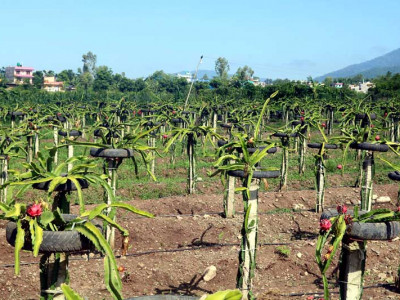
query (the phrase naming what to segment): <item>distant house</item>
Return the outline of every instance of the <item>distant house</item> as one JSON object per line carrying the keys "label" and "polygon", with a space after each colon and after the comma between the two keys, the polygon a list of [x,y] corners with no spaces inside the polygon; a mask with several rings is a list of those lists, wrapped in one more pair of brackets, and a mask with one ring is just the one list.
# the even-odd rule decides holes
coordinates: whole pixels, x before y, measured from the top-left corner
{"label": "distant house", "polygon": [[374,86],[375,85],[371,82],[369,81],[361,83],[349,85],[349,88],[357,92],[366,93],[368,92],[369,88],[373,88]]}
{"label": "distant house", "polygon": [[334,87],[337,88],[343,88],[344,84],[342,83],[336,82],[335,84],[334,82]]}
{"label": "distant house", "polygon": [[248,80],[250,81],[249,82],[253,83],[255,86],[259,86],[264,87],[267,85],[265,82],[261,82],[259,78],[252,78]]}
{"label": "distant house", "polygon": [[30,67],[24,67],[19,63],[17,63],[17,66],[13,66],[7,67],[5,69],[5,76],[7,80],[7,84],[11,85],[15,85],[22,84],[28,79],[28,83],[32,84],[33,74],[34,68]]}
{"label": "distant house", "polygon": [[76,89],[74,85],[70,85],[66,87],[66,91],[75,91]]}
{"label": "distant house", "polygon": [[57,82],[55,76],[51,76],[47,77],[45,75],[44,80],[44,89],[49,92],[59,92],[64,91],[63,88],[63,82]]}
{"label": "distant house", "polygon": [[178,73],[175,75],[179,78],[183,78],[187,80],[187,82],[192,82],[193,78],[193,74],[189,72],[185,72],[184,74]]}

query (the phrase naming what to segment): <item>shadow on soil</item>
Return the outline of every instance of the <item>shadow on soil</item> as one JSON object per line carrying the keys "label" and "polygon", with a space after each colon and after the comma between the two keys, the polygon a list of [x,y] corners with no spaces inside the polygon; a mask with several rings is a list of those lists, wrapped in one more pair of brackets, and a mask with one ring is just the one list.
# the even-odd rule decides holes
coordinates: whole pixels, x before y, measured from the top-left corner
{"label": "shadow on soil", "polygon": [[172,294],[170,293],[182,295],[194,296],[196,295],[195,291],[200,291],[204,293],[210,294],[212,293],[210,290],[204,289],[198,286],[200,282],[201,282],[203,278],[202,276],[198,277],[198,275],[195,275],[189,282],[185,282],[178,285],[180,286],[171,286],[170,284],[169,288],[165,289],[160,289],[156,288],[156,293],[159,294]]}

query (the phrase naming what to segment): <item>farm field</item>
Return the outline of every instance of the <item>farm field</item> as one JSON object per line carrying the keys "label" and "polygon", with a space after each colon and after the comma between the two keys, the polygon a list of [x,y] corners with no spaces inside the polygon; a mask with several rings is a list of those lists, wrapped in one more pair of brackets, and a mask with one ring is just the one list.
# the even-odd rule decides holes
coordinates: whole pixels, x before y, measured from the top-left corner
{"label": "farm field", "polygon": [[201,1],[74,1],[73,5],[58,1],[5,1],[1,3],[0,17],[3,22],[0,75],[0,300],[400,300],[400,49],[396,38],[400,1],[361,3],[350,1],[303,3],[299,1]]}
{"label": "farm field", "polygon": [[[0,299],[35,299],[40,296],[59,293],[58,278],[79,294],[92,299],[123,299],[142,295],[173,294],[198,296],[236,287],[239,280],[242,291],[250,290],[249,299],[321,299],[328,288],[332,299],[339,299],[340,242],[334,243],[335,238],[348,237],[352,222],[345,214],[360,206],[363,214],[372,209],[373,214],[366,222],[379,218],[395,222],[399,219],[398,206],[398,184],[387,176],[399,168],[400,156],[398,151],[399,119],[395,113],[369,103],[366,110],[309,103],[306,110],[277,101],[268,106],[275,93],[261,105],[239,106],[230,113],[227,107],[208,108],[201,102],[188,111],[165,104],[162,109],[142,108],[132,102],[92,103],[88,106],[70,103],[37,111],[29,108],[14,112],[3,112],[3,121],[0,166],[2,170],[1,195],[3,213],[0,233],[8,237],[1,241],[0,270]],[[368,241],[363,287],[366,299],[397,297],[395,285],[399,261],[391,256],[399,245],[398,238]],[[87,244],[52,243],[47,237],[76,233],[81,239],[88,238]],[[339,216],[323,222],[334,222],[326,229],[322,228],[321,213],[337,207],[346,211]],[[216,267],[215,278],[203,280],[204,271]],[[331,264],[322,274],[316,256]],[[16,232],[11,234],[8,221],[15,221]],[[56,261],[57,276],[51,270],[53,256]],[[345,228],[339,236],[339,221]],[[61,264],[63,257],[70,263]],[[255,253],[255,258],[246,259]]]}
{"label": "farm field", "polygon": [[[132,247],[125,258],[118,258],[117,263],[127,269],[122,276],[124,296],[128,297],[161,293],[173,293],[199,295],[219,290],[235,288],[240,238],[240,229],[243,217],[241,200],[239,196],[236,203],[238,215],[233,219],[225,219],[221,217],[222,194],[202,194],[189,196],[175,196],[158,199],[136,200],[129,201],[132,205],[156,214],[155,219],[146,219],[124,214],[118,217],[122,224],[130,231],[132,238]],[[310,296],[322,297],[321,279],[314,257],[319,214],[312,212],[315,203],[315,192],[311,190],[281,192],[260,192],[258,251],[254,292],[258,299],[306,299]],[[399,249],[399,240],[391,242],[369,242],[364,295],[365,299],[396,299],[399,295],[393,291],[393,283],[399,260],[394,254]],[[13,248],[2,238],[0,261],[0,299],[36,299],[39,292],[39,278],[38,261],[33,258],[30,253],[22,253],[21,275],[15,276],[12,264],[14,253]],[[71,285],[75,290],[91,299],[111,299],[103,283],[103,262],[97,254],[87,260],[86,256],[74,256],[70,261]],[[333,187],[327,190],[326,197],[327,207],[334,207],[339,203],[351,203],[359,197],[359,189],[347,187]],[[396,184],[375,185],[375,193],[379,196],[388,196],[396,200],[398,187]],[[217,276],[209,282],[195,282],[210,265],[217,266]],[[338,290],[334,286],[336,273],[335,264],[329,272],[333,292]],[[5,235],[4,222],[1,223],[0,235]],[[396,208],[393,202],[384,206],[392,209]],[[333,293],[333,299],[338,299],[338,295]],[[287,250],[287,255],[281,254]],[[118,238],[117,245],[121,244]]]}
{"label": "farm field", "polygon": [[[171,164],[168,156],[156,158],[156,182],[147,177],[145,168],[139,167],[139,178],[134,178],[130,161],[125,162],[120,169],[117,199],[154,214],[155,218],[147,219],[127,213],[118,214],[117,218],[122,226],[129,230],[131,237],[130,247],[127,256],[121,257],[117,246],[117,264],[126,270],[121,273],[124,295],[128,297],[166,293],[197,295],[235,288],[243,217],[243,203],[240,193],[236,195],[235,209],[237,213],[234,219],[223,218],[223,185],[218,177],[209,177],[214,158],[202,157],[203,151],[198,149],[198,176],[202,178],[197,184],[197,194],[186,195],[186,184],[187,164],[184,149],[178,144],[176,162]],[[313,149],[308,149],[306,156],[306,172],[302,175],[298,175],[298,154],[291,152],[289,162],[288,191],[278,191],[279,179],[268,179],[268,188],[262,183],[259,197],[259,221],[256,275],[254,281],[254,295],[260,299],[317,299],[323,295],[322,283],[315,257],[315,248],[320,214],[314,212],[316,200]],[[0,268],[1,276],[0,299],[36,299],[40,291],[38,261],[27,252],[21,254],[21,275],[14,275],[13,262],[14,250],[3,238],[1,242]],[[366,270],[364,298],[369,299],[397,298],[393,285],[399,261],[391,255],[399,246],[399,241],[388,242],[368,242],[368,256]],[[360,189],[352,187],[357,176],[358,162],[354,161],[354,153],[348,153],[346,171],[343,175],[336,167],[342,160],[342,151],[331,151],[327,160],[327,172],[326,209],[341,204],[353,207],[360,200]],[[90,254],[89,258],[85,255],[73,256],[70,261],[71,288],[91,299],[111,299],[103,282],[103,268],[102,257],[98,254]],[[374,208],[396,209],[398,186],[386,177],[391,168],[377,159],[374,192],[377,196],[390,196],[391,203],[374,204]],[[338,299],[338,289],[335,284],[338,273],[336,259],[328,274],[333,299]],[[89,208],[102,201],[102,195],[96,188],[88,187],[86,199]],[[276,154],[266,157],[262,164],[279,168],[282,153],[279,149]],[[217,267],[217,276],[208,282],[200,280],[202,274],[209,265]],[[42,191],[30,190],[18,199],[24,201],[44,197]],[[43,134],[42,149],[52,145],[51,131]],[[77,145],[75,154],[83,154],[88,151]],[[392,162],[398,160],[393,153],[384,153]],[[313,131],[309,141],[318,139],[318,132]],[[5,223],[3,220],[0,234],[5,235]],[[78,213],[78,205],[72,205],[72,213]],[[66,159],[66,151],[60,152],[61,160]],[[115,245],[121,245],[120,235]],[[213,153],[210,145],[206,152]],[[157,141],[158,148],[163,146]]]}

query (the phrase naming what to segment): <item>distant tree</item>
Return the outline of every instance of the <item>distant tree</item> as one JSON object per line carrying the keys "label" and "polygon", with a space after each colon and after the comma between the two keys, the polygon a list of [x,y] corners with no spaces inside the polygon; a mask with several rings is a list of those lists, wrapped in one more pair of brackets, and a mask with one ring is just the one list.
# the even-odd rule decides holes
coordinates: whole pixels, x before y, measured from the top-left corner
{"label": "distant tree", "polygon": [[209,89],[210,87],[209,83],[205,82],[196,82],[194,86],[196,93],[200,92],[200,91]]}
{"label": "distant tree", "polygon": [[97,56],[90,51],[86,54],[83,54],[82,57],[83,66],[82,70],[78,68],[78,73],[80,73],[79,77],[79,81],[80,85],[86,90],[86,93],[93,83],[96,71],[96,68]]}
{"label": "distant tree", "polygon": [[352,79],[352,83],[356,84],[362,82],[363,82],[364,76],[361,74],[357,74],[359,75],[355,75]]}
{"label": "distant tree", "polygon": [[246,65],[242,68],[240,66],[235,74],[235,78],[236,76],[240,81],[244,81],[248,80],[252,78],[254,74],[254,72],[251,68]]}
{"label": "distant tree", "polygon": [[93,84],[93,88],[95,91],[108,90],[113,84],[113,73],[111,69],[106,66],[99,66],[96,70],[95,76]]}
{"label": "distant tree", "polygon": [[51,77],[55,76],[55,72],[52,70],[47,70],[49,71],[43,70],[43,75],[46,77]]}
{"label": "distant tree", "polygon": [[245,82],[243,86],[243,92],[246,98],[253,100],[255,100],[254,99],[256,95],[256,88],[253,82]]}
{"label": "distant tree", "polygon": [[278,79],[280,78],[276,79],[273,81],[273,84],[279,85],[280,84],[289,83],[292,81],[286,78],[287,79]]}
{"label": "distant tree", "polygon": [[122,77],[118,83],[118,87],[119,91],[124,92],[130,92],[135,91],[135,82],[132,80],[125,77]]}
{"label": "distant tree", "polygon": [[209,78],[207,74],[205,74],[202,76],[202,80],[209,80]]}
{"label": "distant tree", "polygon": [[273,82],[273,80],[269,78],[268,78],[263,81],[267,84],[272,84]]}
{"label": "distant tree", "polygon": [[23,81],[22,88],[26,90],[28,89],[32,89],[32,83],[31,85],[30,80],[29,78],[25,78]]}
{"label": "distant tree", "polygon": [[188,84],[187,80],[183,78],[179,78],[175,76],[166,74],[162,71],[156,71],[145,80],[149,88],[154,92],[159,95],[162,93],[168,93],[174,95],[175,100],[181,97],[186,94],[186,91]]}
{"label": "distant tree", "polygon": [[229,93],[232,89],[229,85],[227,81],[219,77],[215,78],[213,78],[210,82],[210,86],[214,89],[216,94],[221,96],[225,96],[225,97],[229,95]]}
{"label": "distant tree", "polygon": [[400,97],[400,75],[399,73],[392,75],[392,73],[391,72],[387,72],[387,74],[383,76],[378,77],[373,80],[375,87],[369,89],[368,93],[373,96],[374,99],[391,98],[396,98]]}
{"label": "distant tree", "polygon": [[93,82],[93,78],[89,72],[85,72],[81,74],[79,78],[79,85],[83,87],[86,91],[89,89]]}
{"label": "distant tree", "polygon": [[331,77],[327,77],[323,80],[325,81],[323,82],[325,86],[329,87],[330,86],[333,84],[333,78]]}
{"label": "distant tree", "polygon": [[121,81],[125,76],[121,74],[117,73],[113,75],[113,83],[114,89],[119,89],[119,86]]}
{"label": "distant tree", "polygon": [[76,79],[77,75],[75,74],[73,70],[69,69],[68,70],[64,70],[57,74],[57,80],[64,82],[64,84],[65,86],[74,85],[76,84]]}
{"label": "distant tree", "polygon": [[227,59],[222,57],[220,57],[216,60],[215,65],[215,70],[219,77],[223,79],[227,79],[228,75],[228,71],[230,70],[230,67]]}
{"label": "distant tree", "polygon": [[146,82],[141,78],[139,78],[133,81],[134,83],[134,91],[139,92],[145,89],[146,87]]}
{"label": "distant tree", "polygon": [[165,72],[161,70],[158,70],[156,71],[147,78],[148,80],[159,81],[166,77],[168,77],[168,76]]}
{"label": "distant tree", "polygon": [[96,71],[97,55],[93,54],[90,50],[87,54],[83,54],[82,56],[83,68],[83,73],[88,72],[94,77]]}
{"label": "distant tree", "polygon": [[44,81],[44,75],[42,71],[35,71],[33,74],[33,80],[32,78],[33,85],[35,88],[40,89],[43,87]]}
{"label": "distant tree", "polygon": [[6,87],[7,79],[6,81],[5,72],[5,67],[1,67],[3,68],[0,68],[0,87],[2,88]]}

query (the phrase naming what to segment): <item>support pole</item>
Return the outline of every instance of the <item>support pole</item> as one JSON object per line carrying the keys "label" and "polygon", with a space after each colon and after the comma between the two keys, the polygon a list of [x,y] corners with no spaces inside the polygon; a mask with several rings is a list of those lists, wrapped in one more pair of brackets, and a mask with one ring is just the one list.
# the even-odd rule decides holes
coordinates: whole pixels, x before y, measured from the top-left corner
{"label": "support pole", "polygon": [[339,276],[340,298],[342,300],[360,300],[362,296],[363,288],[363,278],[365,269],[366,257],[366,242],[362,241],[351,241],[349,238],[345,237],[342,243],[342,249],[339,267]]}
{"label": "support pole", "polygon": [[373,181],[372,181],[374,169],[374,160],[373,151],[366,151],[365,153],[365,157],[364,159],[362,169],[363,167],[363,176],[361,184],[361,210],[368,211],[370,211],[372,206],[372,197]]}
{"label": "support pole", "polygon": [[[231,176],[228,175],[226,179],[226,187],[224,195],[224,213],[226,218],[233,218],[235,214],[234,203],[235,205],[235,177]],[[232,159],[230,162],[232,165],[234,162]]]}
{"label": "support pole", "polygon": [[[239,255],[239,267],[238,282],[237,286],[241,289],[243,295],[241,300],[253,299],[252,288],[252,282],[255,275],[256,265],[257,229],[258,231],[258,218],[257,214],[258,208],[258,194],[260,179],[252,179],[250,186],[250,196],[249,198],[246,191],[243,192],[243,197],[245,208],[245,218],[243,223],[242,232],[241,251]],[[247,186],[247,177],[244,181],[244,185]]]}

